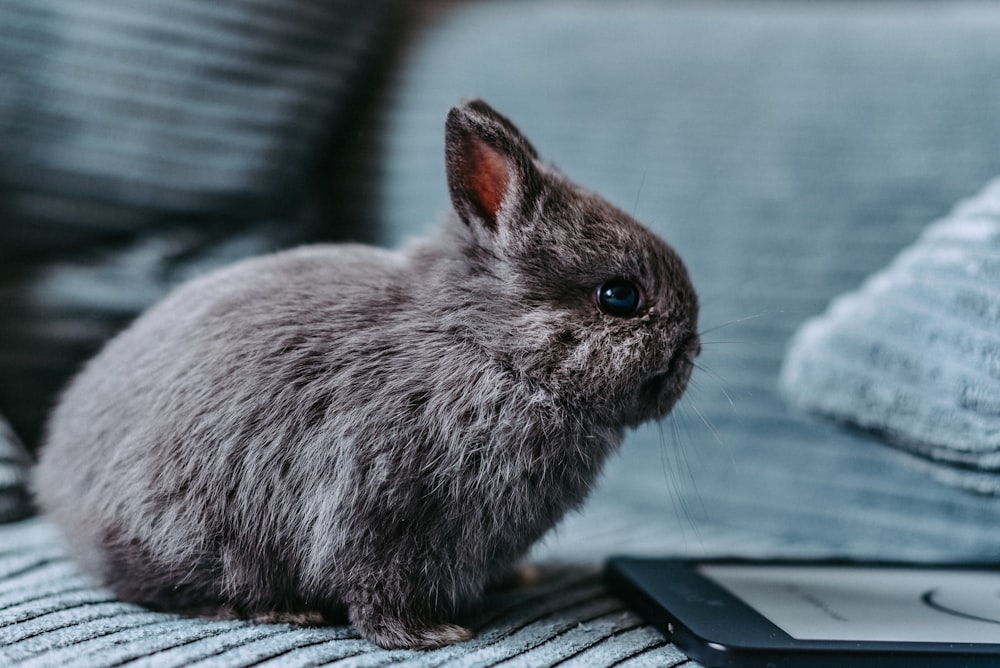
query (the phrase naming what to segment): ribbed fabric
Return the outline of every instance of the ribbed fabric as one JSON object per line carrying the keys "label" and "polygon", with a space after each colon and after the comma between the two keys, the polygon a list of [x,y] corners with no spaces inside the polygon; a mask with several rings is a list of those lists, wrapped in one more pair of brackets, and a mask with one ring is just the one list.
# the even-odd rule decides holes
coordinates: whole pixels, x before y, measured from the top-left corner
{"label": "ribbed fabric", "polygon": [[877,433],[925,460],[933,475],[976,492],[1000,494],[1000,178],[930,227],[886,268],[874,274],[859,289],[837,298],[823,315],[807,322],[792,340],[780,379],[785,393],[798,406]]}
{"label": "ribbed fabric", "polygon": [[27,490],[27,474],[29,459],[23,448],[7,422],[0,415],[0,524],[28,517],[32,510]]}
{"label": "ribbed fabric", "polygon": [[[134,207],[146,213],[231,213],[234,205],[259,207],[265,215],[288,214],[327,143],[351,110],[366,60],[371,58],[391,3],[348,0],[204,3],[193,0],[158,0],[137,5],[124,0],[64,3],[53,0],[9,0],[0,13],[0,60],[4,69],[0,113],[0,180],[27,213],[42,218],[29,229],[4,228],[3,239],[52,246],[50,235],[65,231],[73,237],[81,236],[80,224],[105,233],[122,225],[131,232],[128,209]],[[87,217],[88,207],[123,207],[122,216]]]}
{"label": "ribbed fabric", "polygon": [[72,372],[111,335],[183,278],[235,259],[318,238],[364,237],[347,213],[363,206],[335,207],[332,182],[352,179],[336,173],[340,152],[359,131],[359,112],[395,39],[397,0],[238,0],[220,3],[195,0],[102,1],[10,0],[0,4],[0,302],[0,409],[30,449],[36,448],[45,413]]}
{"label": "ribbed fabric", "polygon": [[465,621],[477,630],[476,638],[460,645],[432,652],[385,651],[358,637],[350,627],[298,628],[285,625],[259,625],[248,622],[213,622],[148,611],[116,600],[80,574],[61,549],[54,529],[41,519],[0,526],[0,665],[21,667],[98,668],[124,665],[138,667],[316,666],[334,663],[345,666],[484,666],[502,663],[512,666],[562,665],[580,667],[612,664],[631,667],[693,665],[661,636],[608,594],[595,567],[548,567],[537,584],[520,589],[495,593]]}

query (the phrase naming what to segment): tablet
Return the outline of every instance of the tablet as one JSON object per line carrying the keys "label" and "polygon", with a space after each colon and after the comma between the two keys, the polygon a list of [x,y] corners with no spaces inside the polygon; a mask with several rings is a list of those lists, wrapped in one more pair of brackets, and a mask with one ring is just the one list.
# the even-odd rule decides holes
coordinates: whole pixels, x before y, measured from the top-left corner
{"label": "tablet", "polygon": [[925,565],[891,563],[642,559],[622,557],[609,560],[604,574],[610,588],[662,632],[685,653],[708,668],[723,667],[810,668],[868,666],[884,668],[943,668],[955,666],[1000,666],[1000,565],[971,564]]}

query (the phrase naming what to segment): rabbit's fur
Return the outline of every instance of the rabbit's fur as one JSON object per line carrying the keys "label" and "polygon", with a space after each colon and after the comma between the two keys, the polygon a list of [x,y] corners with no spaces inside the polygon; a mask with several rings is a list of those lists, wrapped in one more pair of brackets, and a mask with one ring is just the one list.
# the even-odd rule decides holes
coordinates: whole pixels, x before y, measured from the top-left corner
{"label": "rabbit's fur", "polygon": [[[473,601],[568,510],[580,505],[608,454],[620,444],[625,428],[665,415],[683,391],[698,349],[697,300],[683,264],[672,249],[621,211],[544,164],[514,126],[480,100],[451,110],[446,123],[446,164],[450,191],[456,213],[438,235],[395,252],[357,245],[314,245],[245,261],[184,284],[108,344],[70,384],[51,417],[35,480],[39,502],[64,531],[75,557],[121,598],[159,608],[216,617],[238,616],[273,621],[333,621],[347,616],[361,634],[383,647],[434,647],[470,638],[472,632],[449,623],[461,606]],[[636,283],[644,293],[640,310],[627,316],[604,313],[595,296],[603,283],[618,276]]]}

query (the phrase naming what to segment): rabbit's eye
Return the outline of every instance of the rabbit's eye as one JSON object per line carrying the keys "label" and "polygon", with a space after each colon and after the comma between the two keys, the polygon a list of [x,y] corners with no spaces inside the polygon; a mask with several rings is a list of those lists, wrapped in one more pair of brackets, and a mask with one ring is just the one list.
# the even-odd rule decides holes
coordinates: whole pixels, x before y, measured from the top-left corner
{"label": "rabbit's eye", "polygon": [[636,314],[642,306],[642,294],[640,288],[630,281],[622,278],[616,278],[605,282],[598,287],[596,296],[597,304],[601,311],[610,315],[621,317],[628,317]]}

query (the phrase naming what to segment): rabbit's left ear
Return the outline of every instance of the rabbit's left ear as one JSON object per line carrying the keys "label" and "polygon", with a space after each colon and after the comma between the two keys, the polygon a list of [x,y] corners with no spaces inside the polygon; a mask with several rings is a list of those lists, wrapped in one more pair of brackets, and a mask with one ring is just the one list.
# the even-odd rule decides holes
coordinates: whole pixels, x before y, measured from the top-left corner
{"label": "rabbit's left ear", "polygon": [[541,180],[534,162],[537,152],[512,123],[481,100],[472,100],[450,110],[446,121],[445,153],[448,184],[453,206],[462,220],[470,226],[479,225],[494,234],[506,220],[516,220],[529,212],[540,191]]}

